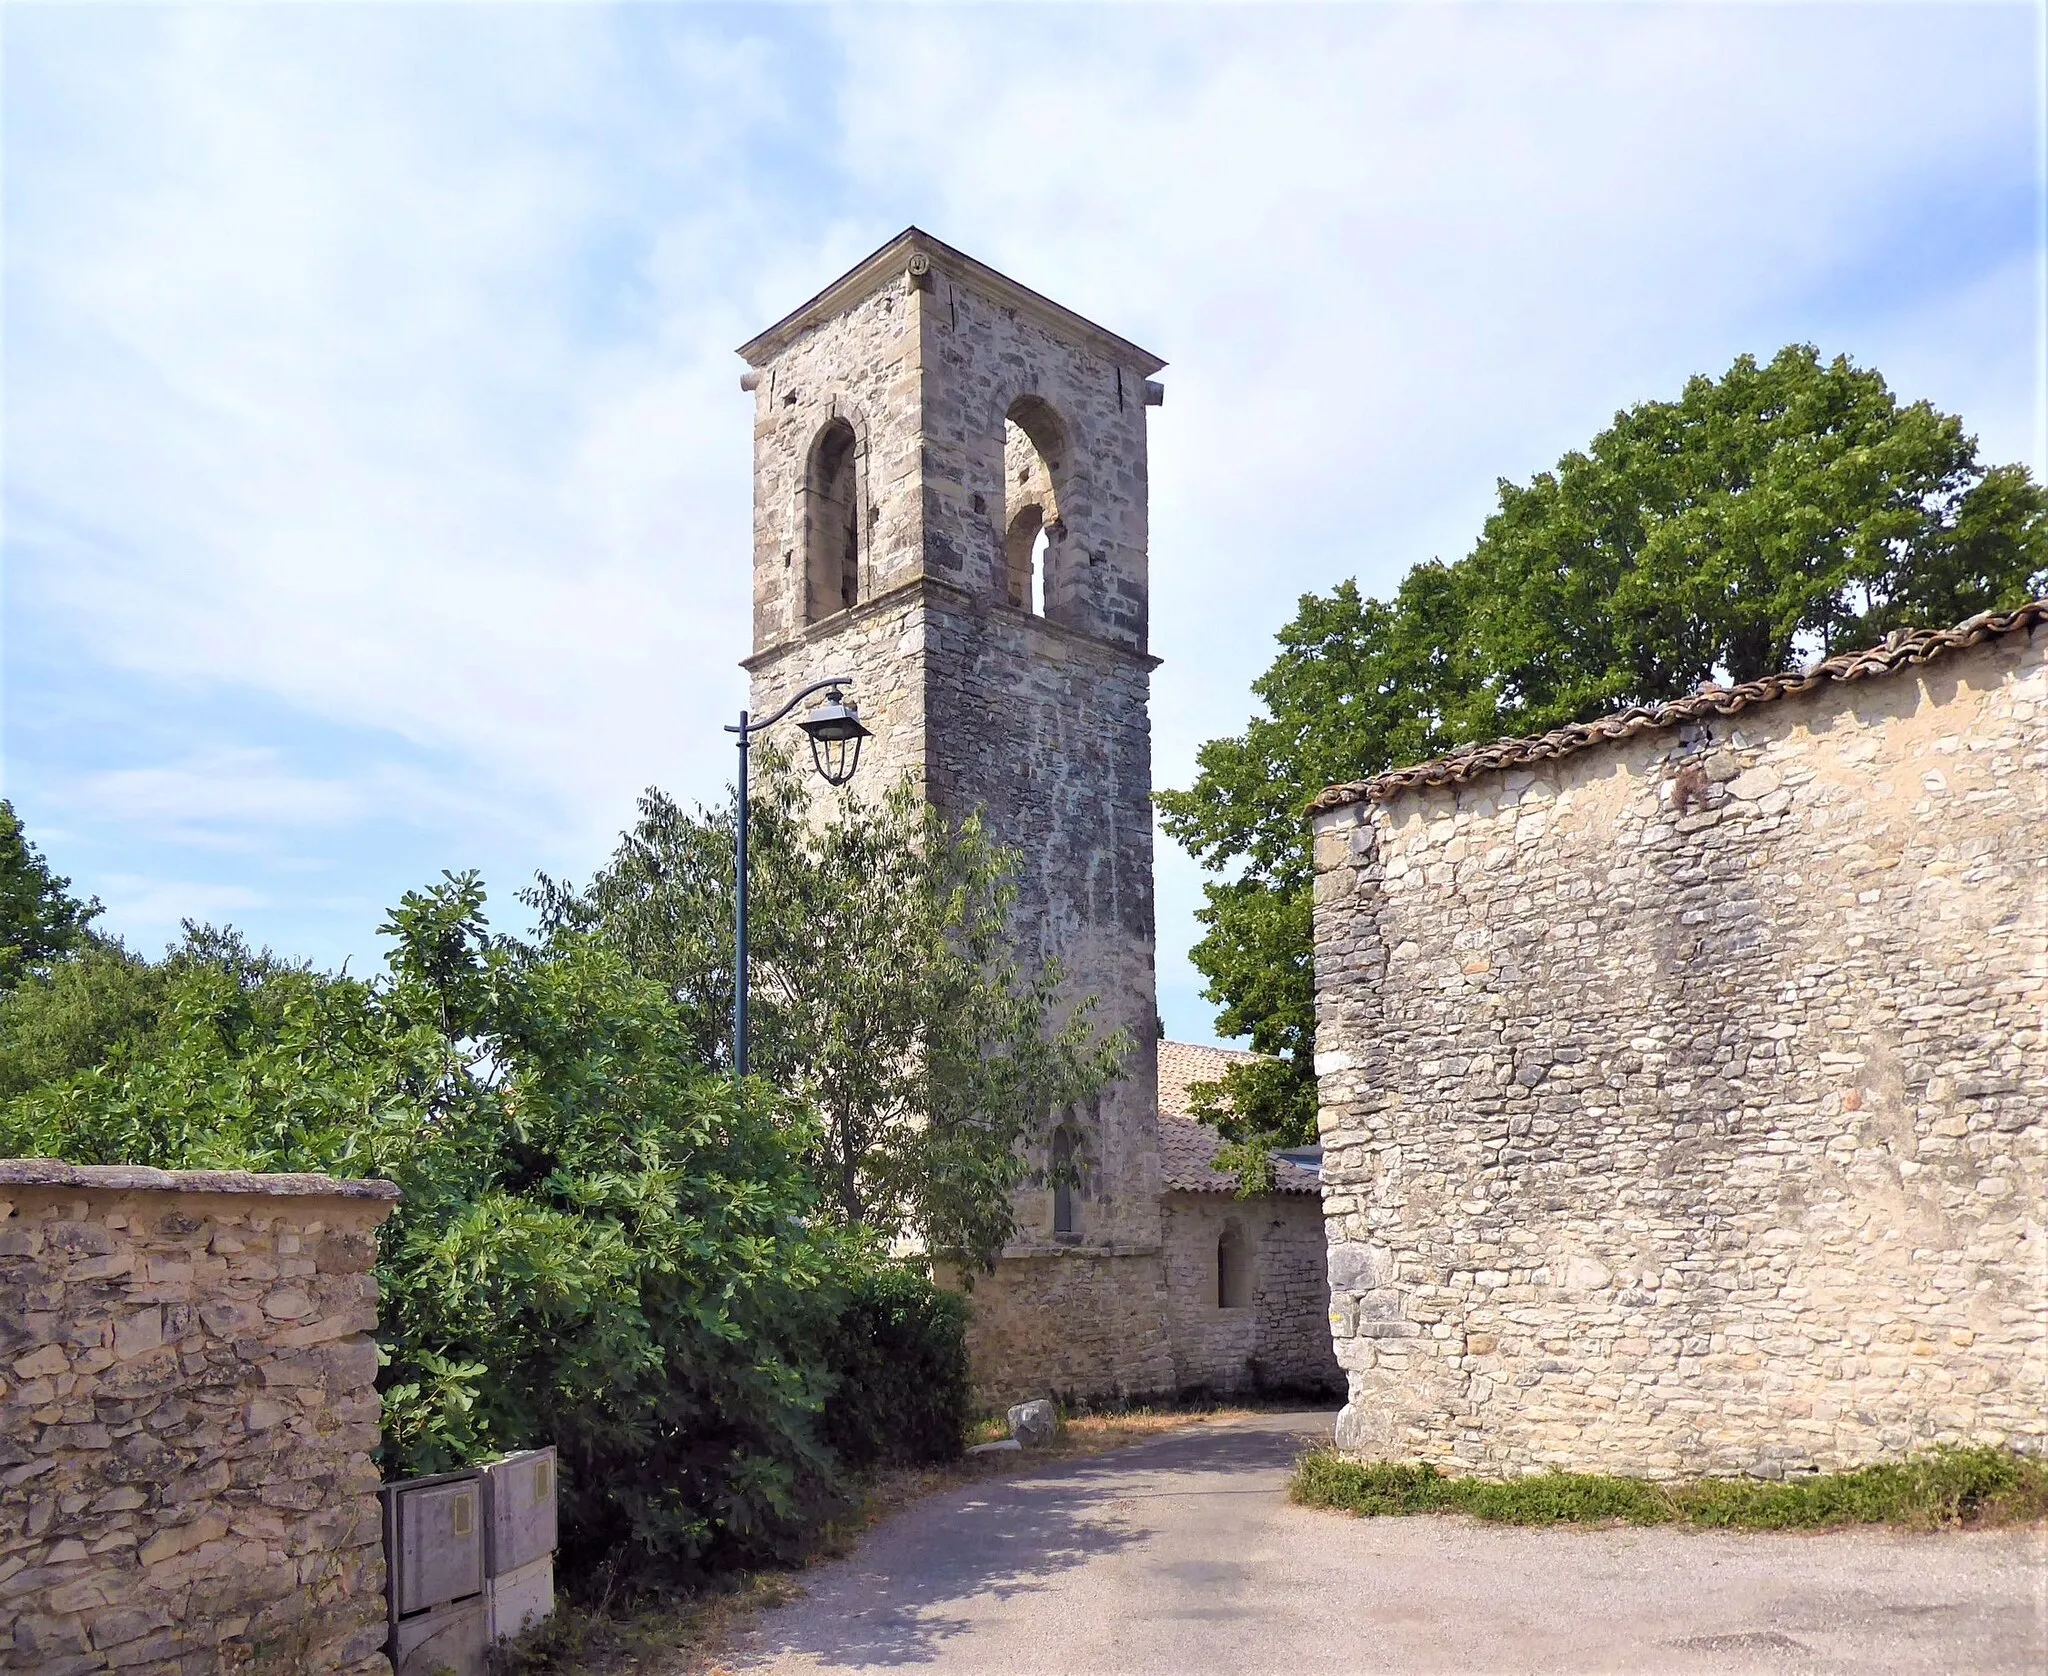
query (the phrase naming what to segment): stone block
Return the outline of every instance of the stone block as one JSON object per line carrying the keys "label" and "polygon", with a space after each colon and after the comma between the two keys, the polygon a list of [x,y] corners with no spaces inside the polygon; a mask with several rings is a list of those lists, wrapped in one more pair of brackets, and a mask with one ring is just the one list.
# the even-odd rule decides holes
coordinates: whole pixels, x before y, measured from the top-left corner
{"label": "stone block", "polygon": [[1057,1434],[1059,1424],[1057,1411],[1051,1401],[1035,1399],[1009,1408],[1007,1417],[1011,1435],[1019,1443],[1028,1448],[1050,1443]]}

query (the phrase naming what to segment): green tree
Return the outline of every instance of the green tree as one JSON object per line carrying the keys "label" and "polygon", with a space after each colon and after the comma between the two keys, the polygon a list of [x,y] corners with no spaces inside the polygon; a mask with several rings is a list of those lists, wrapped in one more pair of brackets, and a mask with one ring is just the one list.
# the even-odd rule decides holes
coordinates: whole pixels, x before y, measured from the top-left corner
{"label": "green tree", "polygon": [[1762,366],[1745,355],[1719,380],[1694,377],[1676,402],[1644,402],[1527,486],[1500,484],[1500,507],[1462,568],[1471,611],[1474,683],[1455,715],[1461,737],[1540,731],[1627,705],[1678,697],[1713,677],[1740,683],[1794,666],[1808,657],[1869,644],[1894,627],[1943,627],[1984,610],[2025,603],[2048,578],[2048,528],[2042,492],[2021,465],[1983,467],[1960,419],[1922,402],[1901,406],[1878,373],[1794,344]]}
{"label": "green tree", "polygon": [[88,935],[89,922],[103,912],[97,898],[83,903],[68,894],[69,879],[55,875],[35,845],[29,841],[10,801],[0,800],[0,992],[12,988],[26,975],[80,944]]}
{"label": "green tree", "polygon": [[111,1061],[146,1061],[169,1051],[184,1027],[174,1005],[192,976],[224,987],[249,1019],[281,1008],[293,985],[280,981],[293,974],[310,981],[310,967],[293,966],[265,950],[253,952],[235,930],[186,921],[180,938],[157,963],[133,954],[118,940],[89,933],[66,955],[35,968],[11,991],[0,992],[0,1097],[63,1080]]}
{"label": "green tree", "polygon": [[473,875],[406,897],[385,928],[395,943],[387,975],[371,984],[248,956],[233,939],[198,932],[162,967],[147,1028],[116,1041],[103,1060],[0,1100],[0,1153],[150,1165],[388,1175],[406,1194],[380,1241],[386,1468],[424,1472],[546,1441],[561,1447],[569,1547],[668,1575],[786,1556],[804,1545],[836,1491],[838,1472],[817,1425],[830,1380],[824,1358],[841,1296],[875,1256],[819,1216],[805,1161],[816,1119],[765,1088],[744,1102],[699,1059],[668,997],[595,939],[565,931],[535,946],[492,935]]}
{"label": "green tree", "polygon": [[1745,681],[1907,626],[1945,626],[1983,610],[2016,605],[2048,588],[2048,500],[2021,465],[1984,467],[1959,420],[1922,403],[1901,406],[1875,372],[1794,344],[1763,366],[1745,355],[1721,379],[1693,378],[1676,402],[1644,402],[1527,486],[1501,482],[1499,506],[1469,557],[1415,567],[1388,603],[1363,597],[1353,581],[1302,600],[1254,694],[1261,706],[1242,734],[1203,745],[1193,786],[1158,794],[1166,830],[1220,877],[1205,886],[1204,936],[1192,953],[1224,1030],[1274,1058],[1233,1067],[1222,1081],[1194,1091],[1199,1112],[1222,1129],[1246,1187],[1261,1185],[1269,1147],[1312,1139],[1315,1113],[1311,885],[1305,806],[1324,787],[1430,757],[1462,743],[1539,731],[1625,706],[1679,697],[1707,679]]}
{"label": "green tree", "polygon": [[[809,1159],[824,1194],[846,1224],[888,1239],[913,1236],[933,1258],[988,1269],[1014,1230],[1013,1193],[1029,1172],[1028,1153],[1062,1111],[1092,1098],[1116,1076],[1131,1047],[1125,1035],[1094,1030],[1091,999],[1063,1011],[1057,963],[1027,969],[1009,938],[1016,860],[973,818],[954,826],[903,781],[872,803],[842,791],[824,820],[809,816],[800,784],[779,759],[767,754],[752,806],[751,1069],[822,1116]],[[609,866],[580,891],[543,879],[533,898],[547,926],[587,930],[665,988],[701,1050],[727,1060],[731,995],[731,810],[686,812],[652,791]]]}

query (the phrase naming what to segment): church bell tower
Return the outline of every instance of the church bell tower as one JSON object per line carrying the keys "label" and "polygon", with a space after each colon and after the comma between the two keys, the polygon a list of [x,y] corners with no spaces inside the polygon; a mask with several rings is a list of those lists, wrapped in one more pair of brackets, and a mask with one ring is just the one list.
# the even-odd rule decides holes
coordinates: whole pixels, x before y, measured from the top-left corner
{"label": "church bell tower", "polygon": [[752,703],[760,713],[822,676],[846,673],[872,733],[862,771],[870,790],[908,770],[948,815],[981,811],[992,835],[1021,856],[1014,929],[1024,954],[1059,958],[1071,996],[1094,995],[1099,1027],[1126,1029],[1135,1045],[1123,1079],[1053,1137],[1082,1160],[1082,1185],[1076,1193],[1024,1192],[1017,1235],[995,1277],[975,1287],[975,1378],[984,1395],[1017,1389],[1158,1391],[1172,1382],[1162,1317],[1149,698],[1146,421],[1160,359],[912,227],[742,348],[755,407]]}

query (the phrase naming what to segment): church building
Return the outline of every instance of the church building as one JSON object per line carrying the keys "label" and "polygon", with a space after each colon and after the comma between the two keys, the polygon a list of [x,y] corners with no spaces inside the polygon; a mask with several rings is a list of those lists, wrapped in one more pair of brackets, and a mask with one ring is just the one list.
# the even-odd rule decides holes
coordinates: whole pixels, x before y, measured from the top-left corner
{"label": "church building", "polygon": [[1154,934],[1146,411],[1162,400],[1161,359],[912,227],[741,348],[755,410],[752,703],[763,714],[812,681],[845,673],[872,737],[866,761],[883,781],[910,772],[949,816],[980,810],[993,835],[1021,856],[1014,929],[1026,958],[1058,958],[1074,996],[1094,995],[1100,1027],[1125,1029],[1137,1047],[1124,1077],[1044,1141],[1079,1163],[1079,1186],[1021,1193],[1016,1234],[993,1275],[975,1280],[970,1343],[978,1401],[990,1407],[1044,1393],[1092,1401],[1190,1390],[1333,1389],[1342,1385],[1331,1347],[1320,1193],[1312,1166],[1283,1161],[1278,1192],[1246,1201],[1210,1165],[1218,1138],[1186,1115],[1186,1085],[1219,1075],[1227,1054],[1158,1040]]}

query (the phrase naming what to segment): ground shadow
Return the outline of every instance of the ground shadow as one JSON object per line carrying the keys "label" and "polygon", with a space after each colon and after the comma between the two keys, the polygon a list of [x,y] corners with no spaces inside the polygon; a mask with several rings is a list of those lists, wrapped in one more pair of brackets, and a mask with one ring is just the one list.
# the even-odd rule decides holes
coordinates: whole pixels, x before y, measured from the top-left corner
{"label": "ground shadow", "polygon": [[854,1557],[816,1572],[805,1599],[762,1616],[731,1667],[749,1671],[792,1658],[842,1666],[884,1668],[929,1663],[946,1643],[969,1628],[971,1620],[944,1607],[974,1597],[1004,1600],[1043,1588],[1063,1573],[1144,1540],[1146,1532],[1134,1506],[1157,1496],[1219,1493],[1219,1486],[1167,1488],[1165,1477],[1249,1478],[1244,1494],[1272,1495],[1275,1479],[1319,1433],[1327,1439],[1331,1415],[1263,1416],[1254,1423],[1196,1427],[1096,1457],[1058,1462],[935,1497],[895,1518],[865,1540]]}

